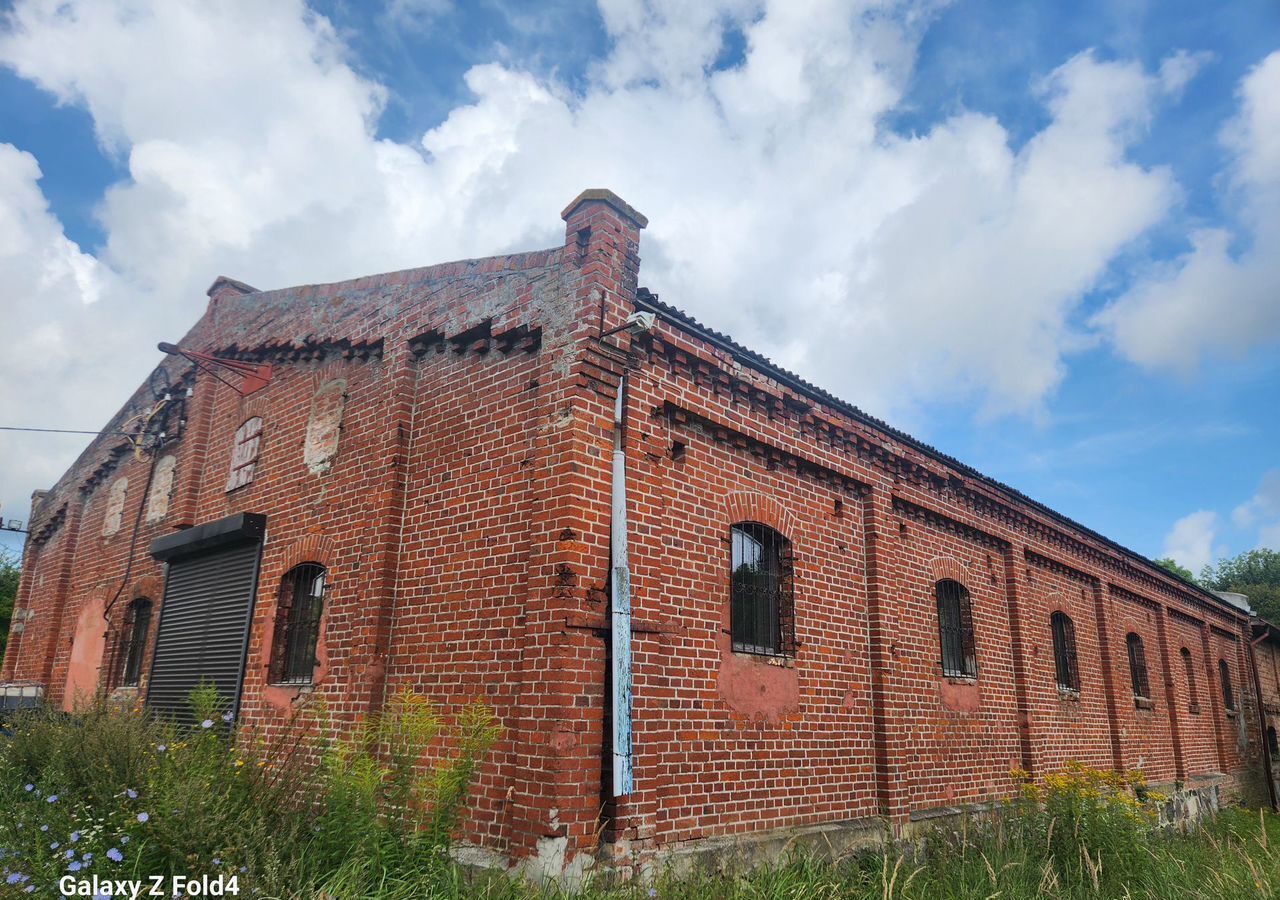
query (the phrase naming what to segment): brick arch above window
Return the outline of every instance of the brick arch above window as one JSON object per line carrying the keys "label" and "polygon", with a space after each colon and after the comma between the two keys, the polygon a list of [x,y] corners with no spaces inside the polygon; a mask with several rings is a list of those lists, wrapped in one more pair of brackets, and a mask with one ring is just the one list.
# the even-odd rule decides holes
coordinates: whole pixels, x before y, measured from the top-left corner
{"label": "brick arch above window", "polygon": [[952,580],[957,582],[969,589],[968,567],[957,558],[950,556],[939,556],[929,561],[927,568],[932,581]]}
{"label": "brick arch above window", "polygon": [[146,598],[158,603],[163,595],[163,581],[158,575],[148,575],[136,580],[127,594],[127,599],[130,601],[141,598]]}
{"label": "brick arch above window", "polygon": [[770,527],[792,541],[796,538],[798,529],[794,514],[775,499],[763,493],[752,491],[730,492],[726,499],[726,519],[731,524],[742,522],[756,522]]}
{"label": "brick arch above window", "polygon": [[277,578],[296,566],[306,562],[317,563],[330,570],[334,567],[335,549],[333,539],[322,533],[311,533],[297,539],[285,548],[282,555],[272,567],[272,574]]}

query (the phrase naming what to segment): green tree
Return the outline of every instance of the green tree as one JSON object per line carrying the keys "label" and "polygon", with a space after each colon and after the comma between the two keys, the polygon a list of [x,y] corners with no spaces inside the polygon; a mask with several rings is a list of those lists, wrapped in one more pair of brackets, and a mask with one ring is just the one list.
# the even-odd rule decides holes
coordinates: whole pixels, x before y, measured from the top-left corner
{"label": "green tree", "polygon": [[5,548],[0,548],[0,658],[3,657],[16,597],[20,572],[20,557],[12,551]]}
{"label": "green tree", "polygon": [[1201,571],[1200,582],[1212,590],[1239,592],[1247,596],[1251,605],[1260,616],[1274,623],[1280,624],[1280,553],[1269,549],[1257,549],[1244,552],[1236,556],[1219,560],[1216,565],[1207,566]]}
{"label": "green tree", "polygon": [[1167,557],[1154,560],[1155,564],[1180,577],[1189,581],[1196,582],[1195,577],[1191,571],[1177,563],[1174,559]]}

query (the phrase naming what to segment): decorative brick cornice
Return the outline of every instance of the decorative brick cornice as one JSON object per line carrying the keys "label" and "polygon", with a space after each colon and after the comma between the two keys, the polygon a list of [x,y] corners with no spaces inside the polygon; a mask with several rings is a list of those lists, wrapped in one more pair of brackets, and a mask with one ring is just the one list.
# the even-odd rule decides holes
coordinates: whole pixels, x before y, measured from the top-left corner
{"label": "decorative brick cornice", "polygon": [[1024,558],[1028,564],[1050,571],[1086,585],[1095,585],[1099,582],[1097,578],[1072,567],[1057,560],[1039,554],[1029,549],[1024,549]]}
{"label": "decorative brick cornice", "polygon": [[668,401],[653,411],[654,416],[665,417],[671,428],[683,427],[698,431],[717,443],[728,445],[757,457],[767,468],[791,471],[798,475],[815,480],[843,493],[861,496],[869,487],[845,474],[721,424]]}
{"label": "decorative brick cornice", "polygon": [[409,350],[416,356],[424,356],[430,351],[442,352],[449,348],[459,354],[470,352],[482,355],[495,349],[505,355],[516,351],[535,352],[541,347],[542,328],[521,324],[495,334],[492,329],[493,323],[491,319],[486,319],[462,331],[449,334],[439,329],[430,329],[415,336],[408,341]]}
{"label": "decorative brick cornice", "polygon": [[1152,599],[1128,590],[1120,586],[1108,582],[1107,587],[1110,594],[1115,597],[1125,601],[1154,611],[1161,609],[1161,604]]}
{"label": "decorative brick cornice", "polygon": [[893,511],[900,516],[926,524],[932,528],[958,535],[974,543],[1002,552],[1010,546],[1008,542],[980,530],[972,526],[913,503],[895,495],[892,499]]}
{"label": "decorative brick cornice", "polygon": [[276,364],[313,361],[326,361],[336,359],[366,361],[372,359],[381,359],[383,355],[383,339],[368,341],[353,341],[346,339],[319,341],[308,338],[300,341],[266,343],[243,349],[235,345],[211,352],[216,356],[250,362],[268,362]]}

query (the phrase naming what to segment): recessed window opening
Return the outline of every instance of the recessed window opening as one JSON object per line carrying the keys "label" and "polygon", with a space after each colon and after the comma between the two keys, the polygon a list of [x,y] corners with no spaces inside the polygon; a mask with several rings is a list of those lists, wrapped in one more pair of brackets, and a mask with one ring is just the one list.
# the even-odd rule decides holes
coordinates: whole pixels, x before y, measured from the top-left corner
{"label": "recessed window opening", "polygon": [[1135,633],[1130,632],[1126,638],[1131,676],[1131,683],[1134,700],[1150,700],[1149,682],[1144,645],[1141,637]]}
{"label": "recessed window opening", "polygon": [[139,683],[143,660],[146,651],[152,608],[152,600],[145,598],[137,598],[130,603],[126,610],[120,655],[121,665],[118,685],[128,687],[136,687]]}
{"label": "recessed window opening", "polygon": [[791,654],[794,650],[793,574],[790,542],[780,533],[760,523],[742,522],[731,527],[731,637],[734,651],[776,656]]}
{"label": "recessed window opening", "polygon": [[312,562],[296,566],[286,574],[282,582],[276,626],[274,682],[285,684],[306,684],[312,681],[316,664],[316,651],[321,617],[323,612],[326,582],[326,569]]}
{"label": "recessed window opening", "polygon": [[976,647],[972,619],[971,599],[968,590],[957,581],[946,579],[937,583],[936,590],[942,668],[944,676],[972,678],[977,676]]}
{"label": "recessed window opening", "polygon": [[1079,692],[1080,684],[1074,626],[1070,617],[1062,611],[1056,611],[1051,617],[1051,626],[1053,641],[1057,686],[1064,690]]}

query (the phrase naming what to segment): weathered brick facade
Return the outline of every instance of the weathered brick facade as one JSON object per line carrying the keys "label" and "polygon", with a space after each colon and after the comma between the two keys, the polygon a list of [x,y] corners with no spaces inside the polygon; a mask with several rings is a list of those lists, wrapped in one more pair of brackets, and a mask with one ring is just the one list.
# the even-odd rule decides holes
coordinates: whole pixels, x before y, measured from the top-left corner
{"label": "weathered brick facade", "polygon": [[[1153,781],[1216,787],[1226,796],[1259,789],[1261,748],[1247,613],[787,374],[637,288],[641,216],[609,192],[587,191],[566,210],[566,244],[555,249],[373,276],[336,284],[261,292],[224,277],[211,288],[208,309],[181,347],[274,366],[270,384],[246,397],[175,356],[160,368],[175,402],[164,412],[168,442],[158,453],[134,455],[118,436],[98,438],[52,491],[38,497],[3,679],[41,682],[54,703],[112,687],[123,611],[135,596],[161,601],[165,571],[148,553],[155,538],[246,511],[267,516],[240,711],[241,721],[270,729],[318,694],[337,717],[359,718],[400,688],[414,688],[450,708],[481,696],[497,710],[504,735],[480,775],[467,840],[501,858],[553,870],[580,867],[608,844],[616,857],[693,847],[708,838],[886,820],[895,828],[1011,793],[1013,767],[1044,775],[1074,758],[1102,767],[1142,767]],[[614,800],[609,784],[608,589],[613,408],[623,375],[632,597],[634,792]],[[730,634],[730,527],[755,521],[789,539],[795,650],[776,657],[734,652]],[[281,578],[303,561],[328,568],[312,685],[271,684]],[[977,677],[945,677],[940,667],[936,584],[947,579],[965,586],[971,604]],[[1049,618],[1061,611],[1074,623],[1080,690],[1058,687]],[[1144,644],[1151,696],[1135,702],[1126,648],[1130,632]],[[110,424],[114,430],[156,402],[144,385]],[[1224,709],[1218,660],[1228,663],[1236,709]],[[621,327],[635,310],[658,314],[648,332]]]}

